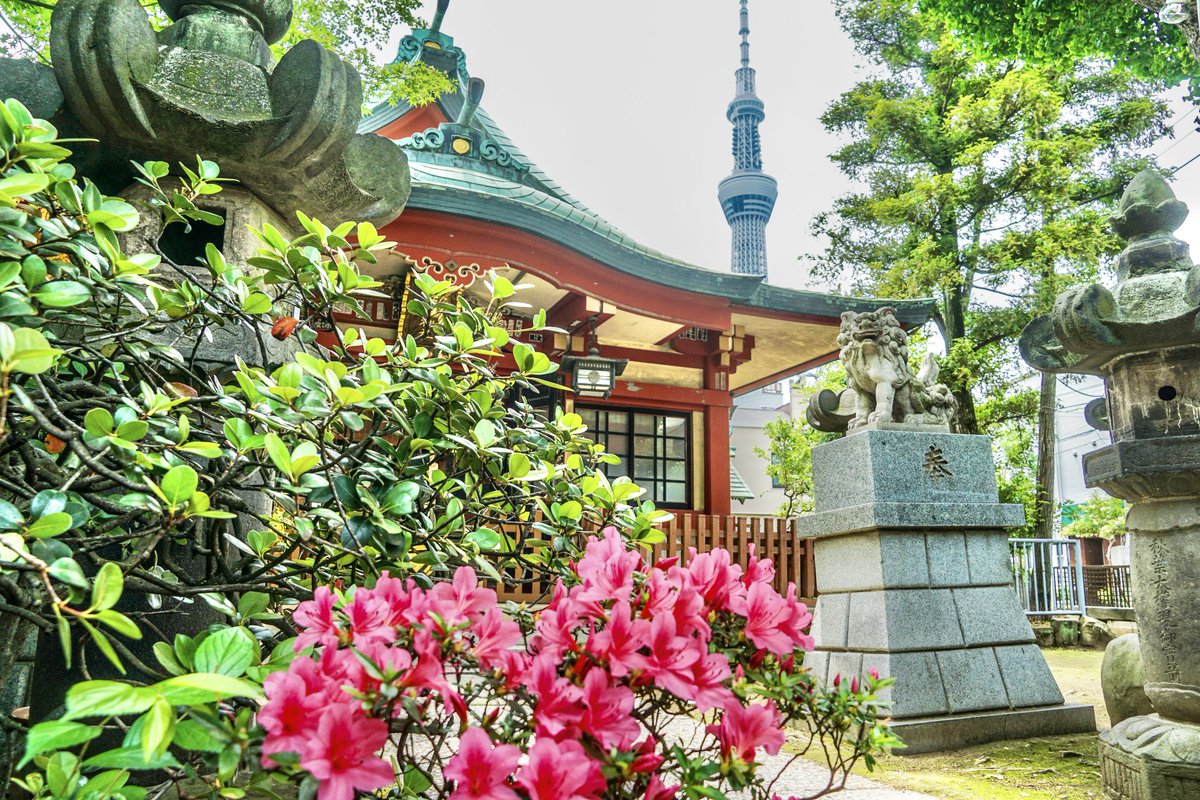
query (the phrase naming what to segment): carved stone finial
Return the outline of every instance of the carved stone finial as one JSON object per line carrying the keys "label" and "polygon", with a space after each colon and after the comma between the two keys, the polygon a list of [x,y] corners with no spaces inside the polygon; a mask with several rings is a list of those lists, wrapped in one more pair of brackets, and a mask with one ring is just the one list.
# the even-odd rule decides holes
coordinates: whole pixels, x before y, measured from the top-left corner
{"label": "carved stone finial", "polygon": [[1188,215],[1187,205],[1178,200],[1166,180],[1156,171],[1147,169],[1137,174],[1127,187],[1120,202],[1119,213],[1112,216],[1109,221],[1116,233],[1124,239],[1132,241],[1155,234],[1168,235],[1179,228]]}
{"label": "carved stone finial", "polygon": [[1020,335],[1021,354],[1030,365],[1045,372],[1105,374],[1105,365],[1127,354],[1193,342],[1196,336],[1200,301],[1200,270],[1191,262],[1188,245],[1172,235],[1189,213],[1185,204],[1176,199],[1167,182],[1157,173],[1146,169],[1131,182],[1122,199],[1119,212],[1111,220],[1115,231],[1130,242],[1117,259],[1118,281],[1112,292],[1098,283],[1071,289],[1059,296],[1052,312],[1035,319]]}
{"label": "carved stone finial", "polygon": [[915,375],[909,365],[908,335],[900,325],[892,308],[884,307],[872,312],[846,312],[841,315],[842,322],[838,342],[849,388],[838,393],[823,391],[814,396],[806,413],[807,421],[816,429],[830,432],[851,431],[871,425],[931,426],[947,431],[957,408],[957,402],[946,385],[934,384],[940,370],[932,357],[927,355],[919,373]]}

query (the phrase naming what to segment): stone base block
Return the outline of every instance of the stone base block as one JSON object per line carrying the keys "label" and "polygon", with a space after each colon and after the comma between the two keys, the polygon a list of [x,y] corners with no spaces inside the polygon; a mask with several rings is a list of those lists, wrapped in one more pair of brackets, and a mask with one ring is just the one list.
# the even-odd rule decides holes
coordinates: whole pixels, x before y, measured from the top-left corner
{"label": "stone base block", "polygon": [[[1065,704],[1055,706],[899,720],[891,721],[891,728],[904,742],[906,747],[895,751],[897,755],[910,755],[959,749],[1000,740],[1094,732],[1096,728],[1094,709],[1090,704]],[[1185,797],[1200,797],[1199,793]]]}
{"label": "stone base block", "polygon": [[1100,736],[1101,769],[1106,800],[1192,800],[1200,797],[1200,726],[1164,720],[1156,715],[1129,718]]}

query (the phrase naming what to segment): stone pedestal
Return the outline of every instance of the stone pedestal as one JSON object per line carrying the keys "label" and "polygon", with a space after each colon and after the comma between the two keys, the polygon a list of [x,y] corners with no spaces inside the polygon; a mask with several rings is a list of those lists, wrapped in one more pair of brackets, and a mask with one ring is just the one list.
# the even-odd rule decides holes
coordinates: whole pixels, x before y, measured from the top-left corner
{"label": "stone pedestal", "polygon": [[816,513],[798,519],[798,535],[814,538],[819,595],[813,628],[817,649],[805,662],[822,678],[860,675],[872,669],[897,681],[888,694],[895,731],[906,741],[908,754],[956,748],[1000,739],[1096,730],[1091,706],[1065,705],[1013,590],[1006,529],[1023,523],[1023,508],[999,503],[989,438],[877,424],[813,450]]}

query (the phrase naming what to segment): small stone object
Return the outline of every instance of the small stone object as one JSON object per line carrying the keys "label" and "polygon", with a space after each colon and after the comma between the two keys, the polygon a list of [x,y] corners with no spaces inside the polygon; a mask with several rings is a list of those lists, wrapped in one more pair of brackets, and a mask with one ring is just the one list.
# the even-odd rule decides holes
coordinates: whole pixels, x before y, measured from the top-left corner
{"label": "small stone object", "polygon": [[957,407],[956,400],[945,385],[935,383],[939,369],[934,359],[927,355],[918,374],[914,374],[909,364],[908,335],[901,327],[892,308],[884,307],[874,312],[843,312],[838,342],[841,360],[846,370],[849,388],[837,393],[827,390],[814,396],[807,413],[808,422],[819,430],[837,432],[860,429],[874,425],[934,426],[947,429]]}
{"label": "small stone object", "polygon": [[1099,649],[1107,646],[1116,636],[1104,621],[1091,617],[1084,617],[1081,632],[1081,643],[1086,647]]}
{"label": "small stone object", "polygon": [[1127,634],[1113,640],[1106,649],[1101,669],[1101,680],[1104,699],[1111,724],[1115,725],[1131,717],[1153,714],[1153,708],[1144,690],[1145,676],[1138,634]]}

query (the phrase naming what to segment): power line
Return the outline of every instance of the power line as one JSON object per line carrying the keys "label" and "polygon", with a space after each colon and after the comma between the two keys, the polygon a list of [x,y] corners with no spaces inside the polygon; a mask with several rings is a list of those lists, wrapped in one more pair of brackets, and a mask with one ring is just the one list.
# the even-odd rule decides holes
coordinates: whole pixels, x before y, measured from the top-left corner
{"label": "power line", "polygon": [[1176,140],[1162,151],[1155,155],[1161,157],[1174,148],[1198,132],[1198,129],[1193,128],[1190,132]]}

